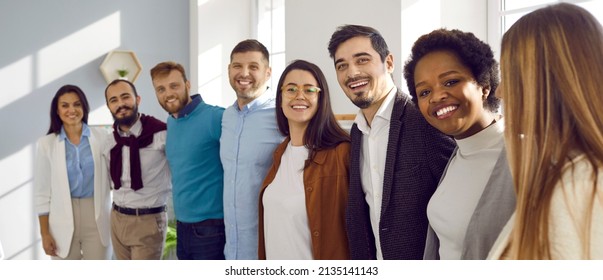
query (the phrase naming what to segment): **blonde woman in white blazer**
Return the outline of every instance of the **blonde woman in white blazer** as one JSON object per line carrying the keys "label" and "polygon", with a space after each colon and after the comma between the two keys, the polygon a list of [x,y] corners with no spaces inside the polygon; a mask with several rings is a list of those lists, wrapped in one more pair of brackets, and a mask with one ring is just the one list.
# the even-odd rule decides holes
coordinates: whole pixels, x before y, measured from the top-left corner
{"label": "blonde woman in white blazer", "polygon": [[109,259],[111,255],[110,250],[110,191],[107,170],[101,158],[101,148],[107,132],[99,128],[91,128],[86,125],[90,107],[83,92],[78,86],[66,85],[59,89],[52,100],[50,114],[51,122],[48,134],[38,140],[34,173],[34,197],[35,209],[38,214],[44,252],[54,259]]}

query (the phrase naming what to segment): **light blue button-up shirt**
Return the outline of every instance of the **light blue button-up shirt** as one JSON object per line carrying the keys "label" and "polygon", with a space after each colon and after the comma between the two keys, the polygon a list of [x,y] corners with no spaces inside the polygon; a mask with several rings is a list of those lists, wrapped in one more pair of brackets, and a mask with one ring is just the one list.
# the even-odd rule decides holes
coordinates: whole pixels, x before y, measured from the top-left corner
{"label": "light blue button-up shirt", "polygon": [[90,133],[89,127],[84,122],[79,145],[72,144],[67,137],[65,130],[62,127],[59,137],[61,140],[65,141],[65,147],[67,168],[67,172],[70,190],[72,198],[85,198],[92,197],[94,193],[94,161],[89,141]]}
{"label": "light blue button-up shirt", "polygon": [[258,237],[258,203],[260,187],[272,162],[273,153],[277,145],[281,143],[284,138],[278,130],[275,113],[275,98],[268,92],[266,92],[240,110],[237,101],[225,110],[222,121],[222,134],[220,140],[220,155],[224,171],[224,218],[226,238],[226,243],[224,252],[226,259],[257,259]]}

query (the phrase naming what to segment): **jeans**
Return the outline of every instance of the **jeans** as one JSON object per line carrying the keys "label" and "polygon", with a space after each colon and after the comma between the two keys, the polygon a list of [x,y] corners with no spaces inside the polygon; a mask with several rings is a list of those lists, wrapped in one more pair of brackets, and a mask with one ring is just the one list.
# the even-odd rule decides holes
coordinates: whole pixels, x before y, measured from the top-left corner
{"label": "jeans", "polygon": [[177,224],[177,256],[179,260],[224,260],[225,233],[224,224],[222,219],[210,219],[195,223],[186,223],[178,221]]}

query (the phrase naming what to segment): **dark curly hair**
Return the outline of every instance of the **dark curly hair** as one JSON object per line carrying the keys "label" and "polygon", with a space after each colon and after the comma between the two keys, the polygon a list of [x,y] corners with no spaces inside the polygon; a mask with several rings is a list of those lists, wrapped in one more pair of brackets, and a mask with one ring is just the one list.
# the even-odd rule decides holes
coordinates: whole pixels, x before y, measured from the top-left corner
{"label": "dark curly hair", "polygon": [[413,100],[417,104],[417,97],[415,89],[414,73],[418,61],[426,55],[432,52],[444,50],[454,52],[464,65],[470,69],[477,83],[482,87],[490,87],[490,94],[484,102],[484,107],[491,112],[497,112],[500,105],[500,99],[494,95],[500,82],[499,77],[498,63],[494,58],[493,52],[489,45],[477,38],[473,33],[457,30],[437,29],[428,34],[423,35],[413,44],[411,55],[404,65],[404,77]]}

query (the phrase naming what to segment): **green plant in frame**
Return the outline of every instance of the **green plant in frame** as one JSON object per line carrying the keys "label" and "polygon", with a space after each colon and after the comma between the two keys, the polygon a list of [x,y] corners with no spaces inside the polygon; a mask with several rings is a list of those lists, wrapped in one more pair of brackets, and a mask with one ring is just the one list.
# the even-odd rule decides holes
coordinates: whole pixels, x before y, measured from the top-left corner
{"label": "green plant in frame", "polygon": [[118,76],[121,78],[123,78],[127,76],[129,72],[127,69],[123,68],[122,69],[118,69],[117,72]]}
{"label": "green plant in frame", "polygon": [[168,259],[174,252],[176,250],[177,242],[176,219],[173,219],[168,221],[167,231],[166,236],[165,244],[162,255],[162,259]]}

